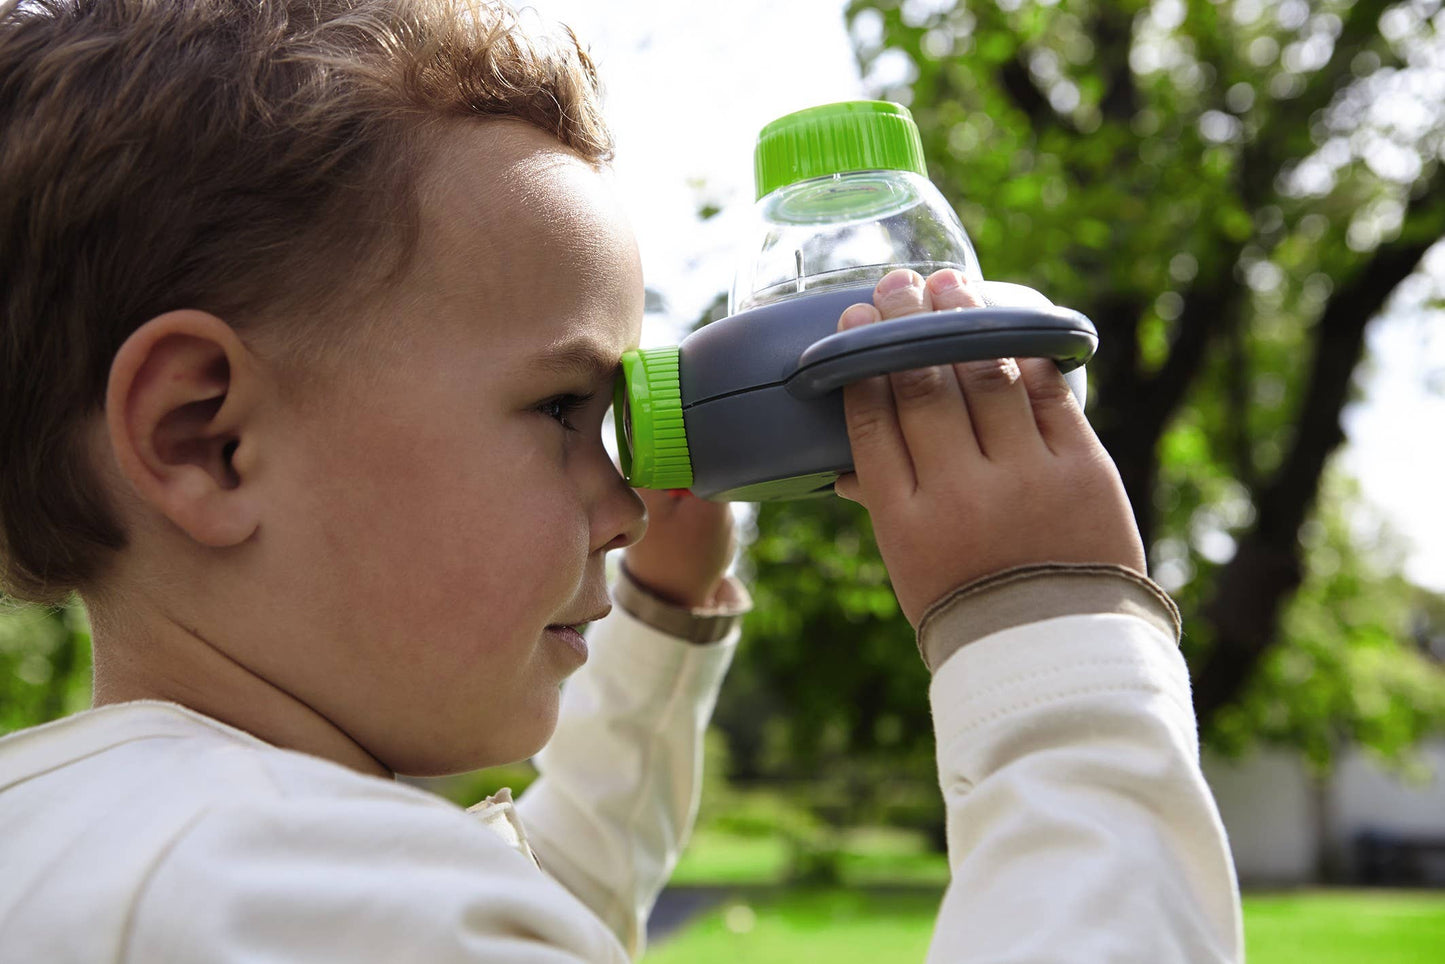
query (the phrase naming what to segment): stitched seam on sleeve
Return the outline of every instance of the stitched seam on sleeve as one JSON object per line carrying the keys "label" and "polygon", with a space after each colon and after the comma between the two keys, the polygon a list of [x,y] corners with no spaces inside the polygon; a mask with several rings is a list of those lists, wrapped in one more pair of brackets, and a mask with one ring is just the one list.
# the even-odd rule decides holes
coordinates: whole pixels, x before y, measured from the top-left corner
{"label": "stitched seam on sleeve", "polygon": [[[1144,594],[1162,609],[1163,623],[1172,626],[1175,643],[1179,640],[1181,623],[1178,609],[1171,598],[1152,580],[1122,566],[1090,563],[1039,563],[1010,568],[974,580],[949,592],[930,606],[919,622],[916,637],[921,659],[934,672],[959,649],[1005,627],[997,627],[968,634],[954,645],[930,646],[924,642],[931,628],[945,616],[958,616],[958,608],[968,606],[971,600],[978,600],[976,605],[987,607],[990,599],[1007,599],[1009,593],[1029,582],[1043,582],[1049,589],[1056,589],[1064,579],[1099,579],[1100,593],[1106,593],[1110,583],[1121,582]],[[1117,610],[1099,605],[1098,601],[1083,605],[1075,600],[1070,611],[1055,613],[1054,616],[1112,612]],[[930,659],[930,651],[935,651],[937,659]]]}
{"label": "stitched seam on sleeve", "polygon": [[1012,704],[973,718],[953,728],[938,740],[940,748],[981,727],[1019,713],[1082,696],[1110,693],[1139,692],[1163,696],[1179,709],[1184,709],[1180,701],[1165,690],[1155,685],[1140,682],[1104,684],[1062,690]]}
{"label": "stitched seam on sleeve", "polygon": [[134,938],[135,921],[140,905],[145,899],[162,866],[170,859],[183,841],[192,834],[201,823],[214,812],[214,806],[207,806],[194,815],[157,854],[146,871],[122,922],[121,939],[118,943],[117,964],[131,959],[131,943]]}
{"label": "stitched seam on sleeve", "polygon": [[716,609],[691,609],[673,604],[653,594],[638,583],[624,565],[620,565],[612,593],[617,604],[634,618],[660,632],[696,644],[704,644],[716,642],[724,638],[740,624],[743,615],[752,608],[750,598],[740,583],[741,599],[736,607],[723,607]]}
{"label": "stitched seam on sleeve", "polygon": [[1135,657],[1112,657],[1077,661],[1043,667],[1007,676],[990,685],[971,691],[967,698],[971,700],[977,698],[995,695],[1014,688],[1022,684],[1096,668],[1118,667],[1122,666],[1148,670],[1153,664],[1146,660]]}
{"label": "stitched seam on sleeve", "polygon": [[1132,583],[1152,594],[1177,617],[1177,605],[1153,580],[1123,566],[1101,563],[1077,563],[1047,562],[1016,566],[981,577],[956,588],[930,606],[920,623],[920,629],[934,612],[944,607],[954,599],[987,589],[1011,584],[1053,574],[1074,574],[1118,577]]}
{"label": "stitched seam on sleeve", "polygon": [[[622,905],[617,898],[613,887],[573,859],[564,851],[555,845],[550,836],[544,833],[536,833],[528,830],[528,841],[539,854],[547,856],[546,862],[538,861],[540,869],[575,897],[590,910],[590,902],[581,894],[571,890],[565,883],[551,874],[547,867],[561,863],[565,863],[571,872],[589,883],[597,895],[614,907]],[[606,918],[599,918],[606,927],[607,923]],[[617,937],[621,944],[621,935],[613,935]],[[622,909],[630,912],[630,908],[624,907]]]}
{"label": "stitched seam on sleeve", "polygon": [[[663,712],[656,716],[647,731],[648,738],[644,750],[639,784],[646,786],[654,769],[659,739],[668,728],[658,725],[665,720],[671,720],[686,688],[685,681],[692,676],[690,661],[684,661],[673,681]],[[630,932],[636,921],[636,908],[631,899],[637,892],[637,864],[635,860],[629,862],[629,882],[627,904],[625,910]],[[635,829],[640,819],[647,794],[638,794],[624,827],[630,839],[635,837]],[[627,947],[630,956],[635,956],[646,934],[634,935]]]}

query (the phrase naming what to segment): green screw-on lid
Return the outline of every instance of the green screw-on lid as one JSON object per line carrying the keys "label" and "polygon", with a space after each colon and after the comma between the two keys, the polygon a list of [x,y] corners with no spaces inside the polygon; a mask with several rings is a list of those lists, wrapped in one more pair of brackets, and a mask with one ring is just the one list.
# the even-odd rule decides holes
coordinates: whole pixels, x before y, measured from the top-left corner
{"label": "green screw-on lid", "polygon": [[622,376],[617,382],[614,413],[623,473],[629,483],[638,487],[658,489],[687,488],[692,485],[693,475],[681,402],[679,349],[675,346],[627,351],[621,356]]}
{"label": "green screw-on lid", "polygon": [[783,116],[762,128],[755,151],[756,198],[761,198],[779,187],[816,177],[861,170],[904,170],[927,176],[920,134],[907,108],[887,101],[850,101],[810,108]]}

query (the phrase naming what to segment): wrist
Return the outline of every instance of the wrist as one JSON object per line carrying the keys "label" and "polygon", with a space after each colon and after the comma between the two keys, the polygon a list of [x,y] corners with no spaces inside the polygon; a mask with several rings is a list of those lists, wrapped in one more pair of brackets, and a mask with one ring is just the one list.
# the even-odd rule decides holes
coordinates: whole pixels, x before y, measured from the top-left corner
{"label": "wrist", "polygon": [[724,639],[740,622],[743,615],[751,609],[751,597],[740,581],[731,576],[723,576],[702,604],[694,606],[683,605],[654,591],[631,572],[624,557],[612,589],[614,603],[634,617],[660,631],[694,643],[709,643]]}
{"label": "wrist", "polygon": [[1163,589],[1135,569],[1117,564],[1050,563],[1017,566],[974,580],[949,592],[932,604],[919,622],[917,633],[920,653],[929,669],[935,672],[959,649],[984,636],[1030,622],[1071,615],[1112,613],[1133,616],[1153,625],[1161,633],[1178,642],[1182,628],[1178,607]]}
{"label": "wrist", "polygon": [[631,581],[651,595],[671,605],[687,609],[701,609],[713,606],[725,580],[725,573],[719,572],[704,581],[698,581],[695,573],[690,580],[684,573],[661,571],[658,566],[639,565],[625,552],[621,559],[621,566]]}

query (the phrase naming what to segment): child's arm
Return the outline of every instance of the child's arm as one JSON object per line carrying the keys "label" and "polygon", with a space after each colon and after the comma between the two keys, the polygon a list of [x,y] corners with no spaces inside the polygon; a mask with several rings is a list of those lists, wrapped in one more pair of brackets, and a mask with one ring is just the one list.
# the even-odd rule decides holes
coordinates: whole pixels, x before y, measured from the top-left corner
{"label": "child's arm", "polygon": [[[1025,361],[947,366],[860,382],[844,392],[857,475],[840,481],[839,493],[866,504],[904,613],[920,631],[920,646],[935,675],[931,689],[953,878],[940,911],[930,960],[993,962],[1057,960],[1222,961],[1242,958],[1237,888],[1222,826],[1200,772],[1187,673],[1176,647],[1177,614],[1163,593],[1146,580],[1144,554],[1118,474],[1052,363]],[[874,308],[854,306],[839,321],[844,328],[934,308],[977,306],[967,288],[944,289],[942,271],[923,286],[913,272],[893,272],[877,288]]]}
{"label": "child's arm", "polygon": [[590,660],[565,686],[558,730],[536,761],[542,775],[517,805],[541,866],[588,905],[614,931],[634,959],[642,952],[647,918],[684,845],[696,812],[702,765],[702,739],[738,635],[737,624],[749,601],[740,584],[722,575],[733,554],[729,507],[657,492],[643,492],[651,520],[646,538],[628,551],[614,591],[614,613],[589,631]]}

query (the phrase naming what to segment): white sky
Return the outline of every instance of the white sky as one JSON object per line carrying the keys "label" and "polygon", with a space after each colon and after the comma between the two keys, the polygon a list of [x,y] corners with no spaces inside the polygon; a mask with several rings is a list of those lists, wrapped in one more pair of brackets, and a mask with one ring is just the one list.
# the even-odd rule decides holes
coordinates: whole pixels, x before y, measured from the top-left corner
{"label": "white sky", "polygon": [[[730,282],[734,242],[742,216],[752,204],[752,148],[759,128],[774,118],[803,107],[866,96],[843,20],[842,0],[528,0],[541,16],[569,24],[590,48],[606,86],[606,111],[617,142],[616,187],[633,220],[648,285],[666,296],[668,313],[648,321],[643,344],[671,343]],[[1349,442],[1343,454],[1346,470],[1360,480],[1366,496],[1413,546],[1406,572],[1419,583],[1445,592],[1445,332],[1437,318],[1402,309],[1375,322],[1368,336],[1373,361],[1363,380],[1365,400],[1347,410],[1345,421]],[[720,206],[722,214],[700,223],[694,213],[704,200]],[[1445,288],[1445,259],[1437,260],[1437,288]]]}

